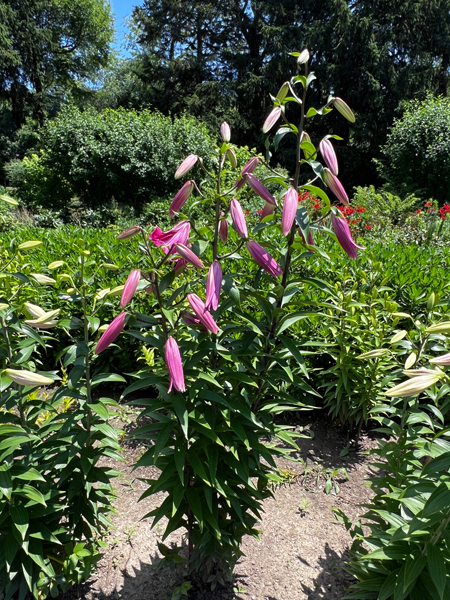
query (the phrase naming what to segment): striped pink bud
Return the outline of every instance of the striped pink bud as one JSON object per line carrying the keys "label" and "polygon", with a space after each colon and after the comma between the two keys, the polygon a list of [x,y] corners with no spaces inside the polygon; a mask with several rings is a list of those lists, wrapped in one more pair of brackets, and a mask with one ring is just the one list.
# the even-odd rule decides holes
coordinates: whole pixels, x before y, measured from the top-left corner
{"label": "striped pink bud", "polygon": [[258,157],[253,157],[253,158],[249,160],[243,168],[241,172],[241,176],[242,178],[236,181],[235,184],[236,189],[238,190],[244,187],[246,181],[244,176],[247,174],[252,174],[255,169],[259,161]]}
{"label": "striped pink bud", "polygon": [[140,230],[141,230],[140,226],[136,225],[124,231],[116,237],[118,238],[116,239],[123,240],[128,239],[135,236],[135,235],[139,234]]}
{"label": "striped pink bud", "polygon": [[230,206],[230,211],[233,222],[233,226],[240,237],[244,238],[248,238],[248,232],[245,217],[242,208],[240,204],[236,199],[232,199]]}
{"label": "striped pink bud", "polygon": [[286,236],[288,235],[293,225],[298,206],[298,194],[294,188],[289,188],[284,198],[283,208],[282,213],[282,223],[281,221],[283,235]]}
{"label": "striped pink bud", "polygon": [[173,387],[177,392],[185,392],[186,390],[184,379],[183,367],[182,364],[181,357],[178,345],[176,341],[173,337],[168,337],[165,347],[165,360],[169,374],[170,382],[168,392],[170,393]]}
{"label": "striped pink bud", "polygon": [[187,311],[182,311],[181,316],[181,317],[185,324],[189,325],[190,326],[195,326],[202,325],[203,328],[203,326],[198,318],[193,314]]}
{"label": "striped pink bud", "polygon": [[[226,218],[222,218],[219,222],[219,236],[222,241],[222,242],[226,242],[228,237],[228,222]],[[224,213],[222,213],[222,216],[224,216]]]}
{"label": "striped pink bud", "polygon": [[247,249],[254,260],[271,275],[275,277],[282,275],[282,270],[278,264],[272,256],[268,253],[266,249],[261,246],[253,240],[250,240],[246,243]]}
{"label": "striped pink bud", "polygon": [[206,284],[206,310],[217,310],[219,302],[222,282],[222,269],[220,264],[216,259],[211,265],[209,269]]}
{"label": "striped pink bud", "polygon": [[193,190],[194,186],[194,182],[192,180],[188,180],[177,193],[173,199],[169,211],[169,218],[175,216],[175,213],[178,213],[187,200],[191,194]]}
{"label": "striped pink bud", "polygon": [[139,270],[133,270],[129,275],[124,286],[121,298],[120,304],[120,308],[123,308],[130,302],[134,295],[138,284],[140,279],[141,271]]}
{"label": "striped pink bud", "polygon": [[280,106],[276,106],[269,114],[266,119],[265,121],[262,129],[263,133],[267,133],[276,123],[280,117],[281,113],[281,108]]}
{"label": "striped pink bud", "polygon": [[324,139],[319,143],[319,148],[325,163],[330,170],[334,175],[338,175],[338,163],[337,158],[332,144],[329,139]]}
{"label": "striped pink bud", "polygon": [[220,129],[220,133],[223,141],[227,143],[230,142],[231,136],[231,132],[230,127],[227,122],[223,122],[221,125]]}
{"label": "striped pink bud", "polygon": [[429,361],[430,363],[439,365],[446,366],[450,365],[450,353],[443,355],[433,358]]}
{"label": "striped pink bud", "polygon": [[353,259],[357,259],[357,252],[356,247],[362,250],[366,249],[360,246],[355,243],[353,239],[347,222],[345,218],[339,217],[332,213],[331,217],[332,221],[332,225],[338,241],[341,246],[346,253]]}
{"label": "striped pink bud", "polygon": [[250,173],[246,173],[244,177],[245,180],[255,192],[259,196],[268,203],[276,205],[276,201],[274,197],[268,190],[254,175]]}
{"label": "striped pink bud", "polygon": [[191,170],[198,160],[198,155],[192,154],[185,158],[178,168],[175,174],[175,179],[178,179],[182,177]]}
{"label": "striped pink bud", "polygon": [[125,323],[125,318],[128,314],[127,312],[123,312],[116,317],[110,324],[100,338],[95,349],[95,354],[100,354],[104,350],[112,343],[113,343],[123,330]]}
{"label": "striped pink bud", "polygon": [[207,309],[203,301],[196,294],[187,294],[187,298],[192,309],[195,315],[202,324],[210,331],[215,335],[219,330],[219,329],[212,316]]}
{"label": "striped pink bud", "polygon": [[346,103],[346,102],[341,99],[336,97],[332,101],[334,106],[349,122],[354,123],[355,121],[355,116],[351,109],[350,108]]}
{"label": "striped pink bud", "polygon": [[349,205],[349,200],[344,188],[339,180],[328,168],[324,168],[324,174],[323,178],[325,183],[330,189],[334,195],[338,198],[339,201],[346,205]]}
{"label": "striped pink bud", "polygon": [[273,204],[267,203],[266,203],[263,210],[262,211],[261,216],[261,220],[265,218],[267,216],[273,214],[275,207]]}
{"label": "striped pink bud", "polygon": [[183,244],[178,243],[174,245],[177,253],[181,256],[182,260],[183,259],[197,268],[203,268],[204,266],[202,262],[193,251]]}

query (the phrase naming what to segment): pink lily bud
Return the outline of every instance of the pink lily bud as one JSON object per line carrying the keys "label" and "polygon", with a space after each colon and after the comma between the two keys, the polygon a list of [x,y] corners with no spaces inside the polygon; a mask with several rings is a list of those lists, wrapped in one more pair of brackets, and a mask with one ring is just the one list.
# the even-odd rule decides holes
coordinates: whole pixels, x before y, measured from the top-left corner
{"label": "pink lily bud", "polygon": [[179,243],[174,244],[176,251],[181,257],[183,259],[191,264],[197,268],[203,268],[204,266],[202,262],[193,251],[183,244]]}
{"label": "pink lily bud", "polygon": [[276,106],[269,114],[266,119],[265,121],[262,129],[263,133],[267,133],[275,124],[278,120],[281,114],[281,108],[280,106]]}
{"label": "pink lily bud", "polygon": [[244,176],[247,174],[252,174],[255,169],[259,161],[258,157],[253,157],[253,158],[249,160],[243,168],[241,172],[241,179],[236,180],[235,184],[234,184],[237,190],[241,189],[245,185],[246,181]]}
{"label": "pink lily bud", "polygon": [[340,181],[329,169],[325,167],[324,170],[324,176],[323,178],[325,183],[330,189],[333,193],[344,205],[348,205],[349,203],[348,197]]}
{"label": "pink lily bud", "polygon": [[434,358],[429,361],[430,363],[439,365],[446,366],[450,365],[450,353],[443,355]]}
{"label": "pink lily bud", "polygon": [[140,279],[141,271],[139,270],[133,270],[129,275],[124,286],[121,298],[120,304],[120,308],[123,308],[130,302],[134,295],[138,284]]}
{"label": "pink lily bud", "polygon": [[220,129],[220,133],[223,141],[227,143],[230,142],[231,136],[231,132],[230,127],[227,122],[223,122],[221,125]]}
{"label": "pink lily bud", "polygon": [[175,216],[175,213],[178,213],[187,200],[191,194],[193,190],[194,186],[194,182],[192,180],[188,180],[177,193],[174,198],[169,209],[169,218]]}
{"label": "pink lily bud", "polygon": [[125,323],[125,318],[128,313],[124,312],[118,315],[110,324],[100,338],[95,349],[95,353],[99,354],[109,346],[120,334],[123,331]]}
{"label": "pink lily bud", "polygon": [[[222,242],[226,242],[228,237],[228,222],[226,218],[222,218],[219,222],[219,236],[222,241]],[[224,216],[224,213],[222,213],[222,216]]]}
{"label": "pink lily bud", "polygon": [[272,256],[268,253],[266,249],[261,246],[253,240],[249,240],[246,244],[247,249],[254,260],[262,267],[271,275],[275,277],[282,275],[282,270],[278,264]]}
{"label": "pink lily bud", "polygon": [[266,203],[263,210],[262,211],[261,216],[261,220],[265,218],[267,216],[273,214],[275,207],[273,204],[267,203]]}
{"label": "pink lily bud", "polygon": [[212,316],[206,308],[206,307],[202,300],[195,294],[187,294],[187,298],[191,307],[199,321],[210,331],[214,334],[218,333],[219,329]]}
{"label": "pink lily bud", "polygon": [[245,180],[255,192],[259,196],[268,203],[276,205],[276,201],[274,197],[268,190],[255,176],[250,173],[246,173],[244,177]]}
{"label": "pink lily bud", "polygon": [[216,259],[210,266],[206,282],[206,309],[209,310],[212,308],[213,310],[217,310],[219,302],[222,282],[222,269],[220,264]]}
{"label": "pink lily bud", "polygon": [[355,121],[355,116],[351,109],[350,108],[346,103],[346,102],[341,99],[336,97],[332,101],[334,106],[349,122],[354,123]]}
{"label": "pink lily bud", "polygon": [[198,155],[192,154],[185,158],[178,168],[175,174],[175,179],[179,179],[180,178],[190,171],[196,163],[198,159]]}
{"label": "pink lily bud", "polygon": [[177,276],[183,273],[187,267],[187,261],[181,258],[174,262],[173,271],[175,271],[176,276]]}
{"label": "pink lily bud", "polygon": [[140,230],[141,230],[140,226],[136,225],[126,230],[117,236],[117,239],[121,240],[128,239],[135,236],[135,235],[139,234]]}
{"label": "pink lily bud", "polygon": [[[315,245],[315,243],[310,229],[308,237],[308,245]],[[298,232],[304,244],[305,242],[306,244],[304,236],[301,230],[299,229],[298,228]]]}
{"label": "pink lily bud", "polygon": [[239,236],[243,238],[248,238],[248,232],[245,217],[242,208],[240,204],[236,199],[232,199],[230,206],[230,211],[233,222],[234,227]]}
{"label": "pink lily bud", "polygon": [[158,247],[163,246],[167,249],[166,253],[170,252],[167,248],[171,248],[173,244],[180,243],[187,245],[189,240],[190,224],[188,221],[182,221],[166,232],[164,232],[157,226],[148,238]]}
{"label": "pink lily bud", "polygon": [[353,239],[347,222],[344,218],[335,216],[332,212],[331,218],[332,220],[332,225],[338,241],[341,246],[346,253],[353,259],[357,259],[357,254],[356,247],[362,250],[366,249],[360,246],[355,243]]}
{"label": "pink lily bud", "polygon": [[329,139],[324,139],[319,143],[319,148],[322,155],[325,163],[330,170],[334,175],[338,175],[338,165],[337,158],[332,144]]}
{"label": "pink lily bud", "polygon": [[294,188],[289,188],[284,198],[283,208],[282,213],[282,231],[284,236],[288,235],[293,225],[298,205],[298,194]]}
{"label": "pink lily bud", "polygon": [[169,372],[170,384],[168,391],[170,393],[173,387],[177,392],[185,392],[186,390],[184,379],[183,367],[182,364],[181,357],[178,345],[176,341],[173,337],[168,337],[165,347],[165,361]]}

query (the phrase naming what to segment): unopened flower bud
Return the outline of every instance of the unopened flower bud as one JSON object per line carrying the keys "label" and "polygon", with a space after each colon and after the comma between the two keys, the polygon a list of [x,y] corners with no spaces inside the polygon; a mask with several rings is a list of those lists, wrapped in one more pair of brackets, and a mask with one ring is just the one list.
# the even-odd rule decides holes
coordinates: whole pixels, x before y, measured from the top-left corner
{"label": "unopened flower bud", "polygon": [[227,143],[230,142],[231,136],[231,132],[230,127],[227,122],[223,122],[221,125],[220,129],[220,133],[223,141]]}
{"label": "unopened flower bud", "polygon": [[349,122],[354,123],[355,121],[355,116],[354,114],[348,105],[340,98],[333,98],[332,102],[334,106]]}
{"label": "unopened flower bud", "polygon": [[269,114],[266,119],[265,121],[262,129],[263,133],[267,133],[275,124],[278,120],[281,114],[281,108],[280,106],[276,106]]}
{"label": "unopened flower bud", "polygon": [[310,56],[309,51],[306,49],[304,49],[300,54],[298,58],[297,59],[297,63],[299,64],[303,64],[307,62],[309,60]]}
{"label": "unopened flower bud", "polygon": [[235,152],[233,148],[229,148],[227,152],[227,157],[232,167],[235,168],[237,167],[237,160]]}
{"label": "unopened flower bud", "polygon": [[175,174],[175,179],[178,179],[182,177],[191,170],[198,160],[198,155],[192,154],[185,158],[178,168]]}
{"label": "unopened flower bud", "polygon": [[121,240],[128,239],[135,236],[135,235],[139,234],[140,230],[141,230],[140,226],[136,225],[126,230],[117,236],[117,239]]}

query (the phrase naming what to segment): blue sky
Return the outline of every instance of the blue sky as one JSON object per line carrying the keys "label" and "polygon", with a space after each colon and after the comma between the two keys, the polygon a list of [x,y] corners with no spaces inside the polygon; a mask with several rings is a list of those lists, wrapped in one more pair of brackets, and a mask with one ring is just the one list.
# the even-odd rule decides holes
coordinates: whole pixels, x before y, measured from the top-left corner
{"label": "blue sky", "polygon": [[111,4],[115,15],[116,23],[116,36],[117,40],[115,46],[120,53],[121,56],[128,56],[129,54],[122,46],[124,42],[124,36],[127,30],[127,28],[124,22],[132,14],[133,7],[140,4],[139,0],[111,0]]}

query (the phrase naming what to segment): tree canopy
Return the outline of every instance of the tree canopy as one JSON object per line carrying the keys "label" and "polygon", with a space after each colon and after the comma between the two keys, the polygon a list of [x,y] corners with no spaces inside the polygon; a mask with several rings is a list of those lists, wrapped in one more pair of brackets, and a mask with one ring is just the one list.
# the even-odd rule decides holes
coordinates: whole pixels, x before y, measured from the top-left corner
{"label": "tree canopy", "polygon": [[53,95],[64,96],[82,82],[93,78],[100,68],[105,67],[109,59],[114,32],[111,8],[107,0],[0,0],[0,99],[10,107],[14,124],[19,128],[29,113],[42,124],[47,107]]}

